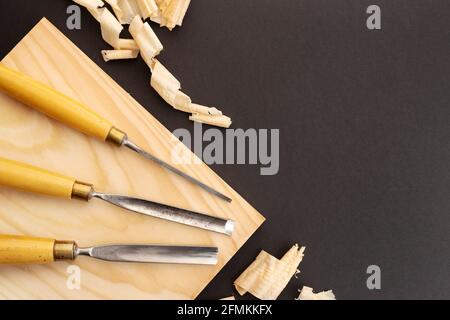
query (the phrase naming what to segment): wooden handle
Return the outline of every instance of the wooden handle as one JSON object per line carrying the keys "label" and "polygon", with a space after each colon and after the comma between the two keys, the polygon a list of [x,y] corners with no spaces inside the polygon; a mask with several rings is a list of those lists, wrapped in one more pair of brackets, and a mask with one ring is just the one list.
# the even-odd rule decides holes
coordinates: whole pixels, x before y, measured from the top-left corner
{"label": "wooden handle", "polygon": [[77,246],[74,241],[59,241],[51,239],[22,236],[8,235],[0,235],[0,264],[43,264],[63,260],[75,260],[76,256],[76,250]]}
{"label": "wooden handle", "polygon": [[40,264],[49,263],[55,261],[54,256],[54,252],[55,240],[49,239],[20,236],[0,235],[0,264]]}
{"label": "wooden handle", "polygon": [[38,82],[29,77],[11,69],[0,63],[0,90],[19,101],[65,124],[90,136],[98,138],[105,141],[113,128],[112,124],[95,113],[81,103],[58,92],[46,85]]}
{"label": "wooden handle", "polygon": [[0,185],[11,187],[31,192],[64,198],[71,199],[75,183],[76,183],[75,179],[67,177],[42,169],[26,164],[6,159],[0,158]]}

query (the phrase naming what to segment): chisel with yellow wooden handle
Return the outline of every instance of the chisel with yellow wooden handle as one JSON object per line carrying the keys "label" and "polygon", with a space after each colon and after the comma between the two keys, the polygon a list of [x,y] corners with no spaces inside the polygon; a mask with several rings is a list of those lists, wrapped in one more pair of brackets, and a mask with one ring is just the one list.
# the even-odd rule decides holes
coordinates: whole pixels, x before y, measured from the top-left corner
{"label": "chisel with yellow wooden handle", "polygon": [[216,265],[218,260],[218,248],[214,247],[165,246],[157,245],[112,245],[83,248],[78,247],[75,241],[61,241],[50,239],[11,235],[0,235],[0,265],[5,264],[10,264],[16,265],[23,264],[44,264],[59,261],[73,261],[79,256],[86,256],[106,261],[117,262],[152,263],[179,264]]}
{"label": "chisel with yellow wooden handle", "polygon": [[68,199],[76,198],[89,201],[93,198],[98,198],[122,208],[138,213],[207,230],[229,235],[231,235],[234,229],[234,221],[224,219],[169,206],[151,201],[122,195],[110,194],[97,192],[91,184],[80,182],[75,179],[37,167],[8,159],[0,158],[0,185],[36,193]]}
{"label": "chisel with yellow wooden handle", "polygon": [[132,150],[142,156],[153,161],[168,170],[184,178],[214,195],[226,201],[231,202],[230,198],[226,196],[195,178],[185,173],[153,155],[145,151],[134,143],[128,138],[127,134],[117,128],[107,120],[97,114],[81,103],[61,93],[46,85],[36,81],[29,77],[17,71],[10,69],[0,62],[0,90],[17,100],[37,110],[58,121],[90,136],[106,141],[111,142],[118,146],[124,146]]}

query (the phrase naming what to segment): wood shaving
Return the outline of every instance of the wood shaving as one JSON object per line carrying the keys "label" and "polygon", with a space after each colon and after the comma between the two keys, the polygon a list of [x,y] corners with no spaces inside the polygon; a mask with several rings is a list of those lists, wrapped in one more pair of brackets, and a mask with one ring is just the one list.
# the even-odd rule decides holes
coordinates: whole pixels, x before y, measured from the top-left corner
{"label": "wood shaving", "polygon": [[104,0],[112,7],[115,14],[117,18],[121,24],[130,24],[136,15],[140,15],[140,9],[138,5],[136,0]]}
{"label": "wood shaving", "polygon": [[190,97],[181,91],[181,84],[157,59],[153,59],[150,65],[152,72],[151,85],[166,102],[174,108],[181,111],[192,114],[190,120],[211,125],[227,128],[229,128],[232,123],[231,119],[225,116],[218,109],[204,106],[193,103]]}
{"label": "wood shaving", "polygon": [[99,8],[104,6],[104,2],[101,0],[72,0],[76,3],[81,6],[85,7],[98,22],[100,22],[100,13]]}
{"label": "wood shaving", "polygon": [[157,3],[158,8],[158,12],[156,16],[151,18],[151,21],[160,24],[161,27],[165,26],[165,19],[162,14],[166,9],[171,0],[155,0],[156,5]]}
{"label": "wood shaving", "polygon": [[130,25],[129,29],[130,33],[136,42],[140,50],[140,54],[150,68],[152,64],[152,59],[156,56],[163,50],[163,46],[154,32],[148,23],[143,23],[143,22],[140,16],[135,16]]}
{"label": "wood shaving", "polygon": [[119,43],[120,35],[123,29],[122,25],[119,22],[109,10],[105,8],[99,9],[100,13],[100,17],[101,31],[103,39],[115,49],[122,49]]}
{"label": "wood shaving", "polygon": [[228,297],[220,299],[221,300],[225,301],[226,300],[236,300],[234,296],[229,296],[231,297]]}
{"label": "wood shaving", "polygon": [[100,0],[72,0],[76,3],[87,8],[94,18],[99,22],[101,26],[101,30],[102,38],[116,50],[123,49],[136,50],[137,46],[134,40],[130,39],[120,39],[120,34],[124,28],[121,24],[117,19],[108,9],[103,7],[104,6],[104,2]]}
{"label": "wood shaving", "polygon": [[130,24],[137,14],[145,19],[158,17],[160,14],[159,9],[155,1],[156,0],[105,0],[112,8],[117,18],[121,24]]}
{"label": "wood shaving", "polygon": [[151,81],[151,85],[167,103],[176,109],[185,112],[189,112],[189,105],[191,104],[191,100],[188,96],[181,92],[181,84],[157,59],[153,59],[150,66],[152,73]]}
{"label": "wood shaving", "polygon": [[334,294],[332,290],[320,292],[318,293],[314,293],[314,291],[311,287],[304,286],[300,292],[300,294],[297,300],[336,300]]}
{"label": "wood shaving", "polygon": [[173,30],[174,26],[182,26],[182,23],[185,16],[188,8],[190,4],[191,0],[173,0],[169,1],[165,1],[164,10],[160,7],[162,19],[162,26],[166,26],[169,30]]}
{"label": "wood shaving", "polygon": [[296,244],[280,260],[263,251],[259,254],[255,261],[241,274],[234,284],[236,289],[241,296],[248,292],[259,299],[264,300],[276,300],[297,271],[298,266],[302,260],[304,255],[305,247],[300,247]]}
{"label": "wood shaving", "polygon": [[157,17],[159,14],[159,9],[155,1],[156,0],[137,0],[137,3],[140,10],[140,14],[143,18],[144,19]]}
{"label": "wood shaving", "polygon": [[106,62],[113,60],[132,59],[138,58],[137,57],[139,53],[139,50],[102,50],[102,55],[104,59],[105,63]]}
{"label": "wood shaving", "polygon": [[123,12],[119,5],[119,0],[103,0],[110,5],[113,10],[114,13],[118,20],[121,24],[124,24],[123,19]]}

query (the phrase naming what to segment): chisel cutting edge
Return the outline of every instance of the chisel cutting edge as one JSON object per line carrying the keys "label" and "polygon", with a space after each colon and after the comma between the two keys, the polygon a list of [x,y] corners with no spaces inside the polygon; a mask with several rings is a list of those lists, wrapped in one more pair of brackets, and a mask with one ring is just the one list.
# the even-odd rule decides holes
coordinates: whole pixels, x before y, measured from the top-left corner
{"label": "chisel cutting edge", "polygon": [[58,121],[90,136],[106,141],[110,142],[120,147],[124,146],[130,149],[144,157],[153,161],[168,170],[184,178],[212,194],[228,202],[233,201],[218,191],[151,154],[145,151],[130,140],[126,133],[113,126],[110,122],[94,112],[81,103],[57,91],[46,85],[36,81],[29,77],[7,67],[0,62],[0,90],[19,101],[37,110]]}
{"label": "chisel cutting edge", "polygon": [[217,265],[218,260],[218,247],[201,247],[146,245],[112,245],[81,248],[73,241],[61,241],[50,239],[8,235],[0,235],[0,264],[41,264],[50,263],[56,261],[73,261],[79,256],[86,256],[97,259],[112,262],[156,263],[169,264]]}
{"label": "chisel cutting edge", "polygon": [[68,177],[39,168],[30,165],[7,159],[0,158],[0,185],[11,187],[31,192],[68,199],[80,199],[89,201],[93,198],[97,198],[105,201],[122,208],[138,213],[194,227],[229,235],[233,234],[234,226],[234,221],[224,219],[169,206],[151,201],[122,195],[110,194],[97,192],[92,184],[81,182],[73,178]]}

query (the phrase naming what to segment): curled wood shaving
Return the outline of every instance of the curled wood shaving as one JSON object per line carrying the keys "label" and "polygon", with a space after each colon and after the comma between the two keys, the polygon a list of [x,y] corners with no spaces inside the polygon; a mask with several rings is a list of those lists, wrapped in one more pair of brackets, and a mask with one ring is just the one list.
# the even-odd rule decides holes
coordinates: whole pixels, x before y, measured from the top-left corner
{"label": "curled wood shaving", "polygon": [[129,29],[130,33],[136,42],[140,50],[141,55],[144,60],[148,66],[152,66],[152,59],[156,56],[163,50],[163,46],[154,32],[148,23],[143,23],[140,16],[135,16],[130,25]]}
{"label": "curled wood shaving", "polygon": [[124,24],[123,19],[123,12],[119,5],[119,0],[103,0],[110,5],[113,10],[114,13],[118,20],[121,24]]}
{"label": "curled wood shaving", "polygon": [[113,60],[132,59],[137,58],[138,54],[139,54],[139,50],[102,50],[102,55],[104,59],[105,63],[106,62]]}
{"label": "curled wood shaving", "polygon": [[262,300],[276,300],[296,272],[298,266],[303,259],[305,247],[298,248],[300,247],[296,244],[280,260],[263,251],[259,254],[255,261],[241,274],[234,284],[239,294],[243,295],[248,292]]}
{"label": "curled wood shaving", "polygon": [[103,39],[115,49],[122,49],[119,43],[120,35],[123,29],[122,25],[117,20],[109,10],[105,8],[99,9],[100,13],[100,18],[101,30]]}
{"label": "curled wood shaving", "polygon": [[165,26],[165,22],[164,21],[165,19],[162,14],[166,9],[171,0],[155,0],[156,5],[157,3],[158,8],[158,12],[156,16],[151,18],[152,21],[157,23],[160,24],[161,27]]}
{"label": "curled wood shaving", "polygon": [[140,14],[143,18],[144,19],[156,17],[159,15],[159,9],[155,1],[156,0],[137,0],[137,3],[140,10]]}
{"label": "curled wood shaving", "polygon": [[171,31],[176,25],[181,26],[185,15],[190,4],[190,0],[171,0],[166,9],[161,13],[164,19],[165,25]]}
{"label": "curled wood shaving", "polygon": [[191,100],[188,96],[181,92],[181,83],[160,63],[157,59],[153,59],[151,65],[150,65],[152,73],[151,81],[151,85],[159,94],[166,102],[176,109],[186,112],[189,112],[189,105],[191,104]]}
{"label": "curled wood shaving", "polygon": [[220,299],[221,300],[236,300],[234,296],[229,296],[231,297],[228,297]]}
{"label": "curled wood shaving", "polygon": [[104,6],[104,2],[101,0],[72,0],[77,4],[86,8],[99,23],[100,21],[100,11],[98,10],[99,8]]}
{"label": "curled wood shaving", "polygon": [[318,293],[314,293],[314,291],[311,287],[304,286],[302,290],[301,289],[300,294],[297,300],[336,300],[334,294],[332,290],[320,292]]}
{"label": "curled wood shaving", "polygon": [[156,3],[159,9],[158,15],[150,18],[153,22],[159,23],[161,27],[166,27],[171,31],[176,25],[181,26],[182,24],[188,8],[190,4],[191,0],[155,0]]}
{"label": "curled wood shaving", "polygon": [[106,1],[110,4],[118,19],[121,24],[130,24],[136,15],[140,15],[140,9],[138,5],[136,0],[104,0]]}
{"label": "curled wood shaving", "polygon": [[137,46],[134,40],[130,39],[120,39],[120,34],[123,29],[123,27],[113,14],[106,8],[104,8],[104,2],[100,0],[74,0],[74,2],[80,5],[85,7],[101,25],[101,32],[103,39],[115,49],[117,50],[121,49],[125,49],[136,50]]}
{"label": "curled wood shaving", "polygon": [[166,102],[174,108],[181,111],[192,114],[190,120],[202,123],[228,128],[232,123],[230,118],[225,116],[216,108],[211,108],[193,103],[190,97],[181,91],[181,84],[157,59],[153,59],[150,65],[152,72],[151,85]]}
{"label": "curled wood shaving", "polygon": [[112,7],[115,14],[121,24],[130,24],[136,15],[139,15],[146,19],[150,17],[155,17],[159,15],[159,9],[155,1],[156,0],[105,0]]}

